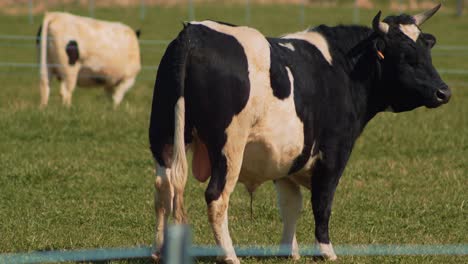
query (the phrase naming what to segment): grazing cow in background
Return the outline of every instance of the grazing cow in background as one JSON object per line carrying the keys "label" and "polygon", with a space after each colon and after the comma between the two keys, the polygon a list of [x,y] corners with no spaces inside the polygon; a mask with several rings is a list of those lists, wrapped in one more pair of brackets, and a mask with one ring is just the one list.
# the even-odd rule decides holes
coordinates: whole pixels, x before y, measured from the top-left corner
{"label": "grazing cow in background", "polygon": [[[448,102],[451,95],[449,88],[442,80],[432,64],[430,51],[435,43],[435,37],[420,31],[419,26],[439,9],[440,4],[431,10],[415,16],[404,15],[390,16],[381,21],[379,12],[375,17],[371,28],[359,26],[322,26],[277,38],[265,37],[255,29],[210,21],[188,23],[166,50],[159,67],[155,84],[149,132],[150,145],[156,164],[155,194],[156,226],[156,243],[159,248],[163,242],[163,230],[172,211],[176,223],[185,223],[185,212],[183,208],[183,193],[187,177],[186,146],[193,151],[192,167],[194,176],[201,181],[209,180],[205,194],[209,219],[217,245],[225,252],[221,258],[228,263],[239,263],[228,230],[228,204],[230,195],[238,181],[244,183],[250,192],[266,181],[274,180],[283,226],[281,245],[295,258],[299,257],[295,231],[302,204],[300,185],[310,190],[315,221],[315,236],[320,252],[325,258],[335,260],[336,256],[329,238],[329,222],[334,193],[356,140],[368,122],[381,111],[403,112],[422,106],[434,108]],[[152,257],[159,258],[157,251]]]}
{"label": "grazing cow in background", "polygon": [[76,86],[88,86],[103,85],[105,89],[112,97],[114,106],[119,105],[127,91],[133,86],[135,79],[141,68],[138,38],[139,32],[135,32],[129,27],[121,23],[104,21],[58,12],[51,12],[45,14],[42,26],[38,33],[40,41],[40,80],[41,106],[46,106],[49,98],[49,77],[56,76],[60,82],[60,91],[64,105],[70,106],[73,92]]}

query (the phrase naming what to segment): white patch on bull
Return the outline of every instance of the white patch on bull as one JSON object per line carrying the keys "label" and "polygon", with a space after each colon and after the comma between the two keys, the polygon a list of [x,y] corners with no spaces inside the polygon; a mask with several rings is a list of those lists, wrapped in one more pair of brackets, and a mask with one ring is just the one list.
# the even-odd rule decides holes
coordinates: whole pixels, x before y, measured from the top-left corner
{"label": "white patch on bull", "polygon": [[337,256],[334,251],[333,247],[331,243],[325,244],[327,243],[318,243],[319,250],[322,255],[328,260],[335,261],[333,260],[337,260]]}
{"label": "white patch on bull", "polygon": [[279,43],[280,46],[290,49],[291,51],[295,51],[295,49],[292,43]]}
{"label": "white patch on bull", "polygon": [[273,95],[273,91],[270,86],[267,94],[262,98],[258,99],[264,101],[259,117],[251,130],[246,148],[244,154],[244,160],[240,177],[240,181],[245,184],[249,190],[253,190],[265,181],[286,177],[295,159],[301,154],[304,144],[303,124],[297,115],[295,108],[294,95],[294,78],[289,67],[285,67],[287,72],[291,87],[290,97],[280,100]]}
{"label": "white patch on bull", "polygon": [[310,43],[316,47],[322,54],[326,61],[331,65],[332,65],[332,58],[330,53],[328,44],[324,36],[317,32],[311,31],[301,31],[303,32],[299,32],[286,35],[281,38],[288,39],[299,39],[304,40]]}
{"label": "white patch on bull", "polygon": [[415,43],[418,38],[421,32],[417,26],[413,24],[406,25],[402,24],[400,24],[400,31],[402,32],[411,39],[412,39]]}

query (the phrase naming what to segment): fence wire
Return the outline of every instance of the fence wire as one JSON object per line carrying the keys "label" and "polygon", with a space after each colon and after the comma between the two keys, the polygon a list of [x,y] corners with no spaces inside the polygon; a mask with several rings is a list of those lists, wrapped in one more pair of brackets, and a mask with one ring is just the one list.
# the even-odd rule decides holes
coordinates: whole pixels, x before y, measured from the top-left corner
{"label": "fence wire", "polygon": [[[89,262],[124,259],[149,259],[153,251],[151,246],[141,246],[130,248],[106,248],[94,249],[45,251],[24,253],[0,254],[0,263],[18,263],[67,262]],[[457,245],[340,245],[334,246],[337,256],[344,256],[435,256],[439,255],[464,256],[468,255],[468,244],[459,244]],[[236,247],[235,250],[238,257],[280,257],[289,256],[289,251],[278,247],[264,246],[256,246],[252,247]],[[195,245],[188,248],[188,255],[192,257],[215,257],[222,253],[221,249],[216,247]],[[299,249],[300,255],[304,257],[320,256],[318,249],[314,246],[307,246]]]}

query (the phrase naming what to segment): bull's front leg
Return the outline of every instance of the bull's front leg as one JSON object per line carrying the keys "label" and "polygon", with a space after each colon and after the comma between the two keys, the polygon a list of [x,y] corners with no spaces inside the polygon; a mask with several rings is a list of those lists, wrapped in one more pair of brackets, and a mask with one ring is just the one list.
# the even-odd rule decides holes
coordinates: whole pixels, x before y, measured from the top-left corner
{"label": "bull's front leg", "polygon": [[347,161],[349,157],[350,151],[344,151],[346,152],[334,153],[322,153],[321,157],[314,166],[312,173],[311,185],[312,197],[312,207],[315,220],[315,235],[319,250],[323,257],[329,260],[336,260],[337,258],[329,237],[329,223],[331,212],[332,204],[336,188]]}

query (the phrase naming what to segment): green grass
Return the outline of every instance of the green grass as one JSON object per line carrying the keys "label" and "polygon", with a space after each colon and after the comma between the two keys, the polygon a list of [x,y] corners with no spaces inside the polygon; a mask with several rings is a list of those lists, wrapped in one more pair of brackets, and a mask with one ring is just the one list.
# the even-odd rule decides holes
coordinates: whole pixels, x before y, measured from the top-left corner
{"label": "green grass", "polygon": [[[152,244],[154,220],[153,207],[153,162],[148,148],[147,131],[155,70],[143,71],[134,87],[117,110],[113,110],[111,103],[101,89],[76,89],[72,109],[61,107],[57,82],[53,83],[49,107],[41,112],[38,108],[39,98],[37,69],[1,68],[0,111],[0,253],[40,250],[93,248],[98,247],[127,247]],[[331,240],[336,244],[468,244],[468,191],[468,75],[444,75],[444,79],[453,87],[453,101],[437,110],[422,109],[402,114],[381,113],[370,123],[358,142],[337,191],[331,223]],[[281,227],[272,183],[265,183],[254,195],[254,216],[250,219],[249,198],[243,186],[238,186],[230,200],[230,234],[237,245],[276,245],[280,239]],[[122,21],[143,31],[142,39],[171,39],[177,34],[187,16],[187,8],[157,8],[147,9],[145,22],[139,21],[139,8],[96,9],[95,15],[100,18]],[[278,35],[303,29],[298,17],[298,6],[253,6],[250,24],[268,35]],[[195,244],[214,244],[208,223],[203,195],[206,184],[197,183],[191,176],[186,191],[187,205]],[[468,45],[468,17],[457,18],[446,9],[424,25],[423,29],[437,36],[439,45]],[[460,263],[468,261],[466,256],[382,256],[378,257],[342,257],[339,263]],[[0,40],[0,62],[34,62],[37,58],[31,41]],[[348,23],[352,22],[352,8],[307,8],[305,25]],[[240,6],[207,5],[196,8],[196,18],[210,18],[244,25],[244,8]],[[35,35],[40,20],[37,16],[32,27],[25,16],[12,17],[1,15],[0,20],[0,34]],[[435,49],[434,62],[438,68],[467,69],[468,51],[444,51]],[[304,206],[297,232],[299,244],[314,243],[310,195],[304,190]],[[165,47],[144,45],[142,49],[142,64],[157,65]],[[243,258],[244,263],[284,263],[285,259],[263,258]],[[361,11],[360,21],[369,24],[376,10]],[[68,9],[77,13],[86,14],[87,9]],[[298,263],[310,263],[311,259],[304,258]]]}

